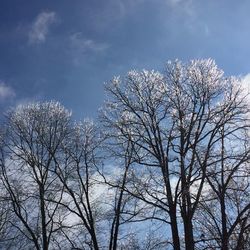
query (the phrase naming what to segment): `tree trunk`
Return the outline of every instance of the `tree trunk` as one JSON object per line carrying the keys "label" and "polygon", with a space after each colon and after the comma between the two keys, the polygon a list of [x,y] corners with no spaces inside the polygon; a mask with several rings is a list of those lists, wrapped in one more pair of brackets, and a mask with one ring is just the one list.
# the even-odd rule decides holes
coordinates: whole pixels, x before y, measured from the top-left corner
{"label": "tree trunk", "polygon": [[225,201],[225,192],[224,173],[224,158],[225,153],[224,136],[224,128],[223,126],[221,137],[222,135],[221,146],[221,177],[220,198],[221,213],[222,227],[222,250],[228,250],[228,240],[227,223],[227,219]]}
{"label": "tree trunk", "polygon": [[184,220],[184,224],[185,240],[185,244],[186,250],[194,250],[194,243],[193,232],[192,219],[189,218],[189,215],[187,219],[186,217]]}
{"label": "tree trunk", "polygon": [[170,213],[171,228],[173,244],[174,250],[180,250],[180,243],[179,239],[178,228],[176,214],[176,209],[175,207],[173,208],[168,209],[170,210],[170,211],[169,215]]}
{"label": "tree trunk", "polygon": [[227,219],[226,215],[225,206],[224,194],[222,191],[222,196],[220,202],[221,202],[220,206],[221,204],[221,214],[222,218],[221,216],[222,222],[222,245],[221,249],[224,250],[228,250],[228,240],[227,223]]}
{"label": "tree trunk", "polygon": [[40,200],[40,210],[41,214],[42,228],[42,238],[43,244],[42,242],[43,248],[43,250],[48,250],[48,242],[47,237],[46,220],[45,206],[44,199],[44,189],[43,184],[39,183]]}
{"label": "tree trunk", "polygon": [[176,211],[176,205],[174,204],[172,195],[171,186],[169,179],[169,175],[167,166],[162,165],[161,169],[162,171],[164,181],[166,189],[167,194],[167,198],[169,206],[169,213],[171,225],[172,238],[174,250],[180,250],[180,242],[179,237],[177,220]]}
{"label": "tree trunk", "polygon": [[98,244],[95,232],[93,231],[92,230],[91,235],[93,246],[95,250],[99,250]]}

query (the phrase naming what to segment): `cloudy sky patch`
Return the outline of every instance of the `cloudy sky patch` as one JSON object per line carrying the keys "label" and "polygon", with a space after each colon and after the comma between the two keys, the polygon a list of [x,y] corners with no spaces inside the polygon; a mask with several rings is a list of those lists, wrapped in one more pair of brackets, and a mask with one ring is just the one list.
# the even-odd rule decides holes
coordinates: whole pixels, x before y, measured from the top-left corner
{"label": "cloudy sky patch", "polygon": [[72,34],[70,37],[70,41],[72,48],[79,50],[81,52],[93,51],[94,52],[100,52],[105,50],[109,48],[109,44],[105,43],[98,42],[91,39],[85,38],[83,34],[80,32],[79,32]]}
{"label": "cloudy sky patch", "polygon": [[[4,79],[6,86],[2,87],[4,93],[7,87],[14,89],[19,99],[28,99],[42,92],[42,100],[57,100],[63,103],[67,108],[72,109],[77,116],[95,116],[105,97],[103,83],[109,81],[115,75],[125,75],[128,70],[135,69],[162,70],[166,62],[177,58],[185,62],[192,59],[207,58],[213,58],[227,76],[239,76],[246,75],[250,72],[249,49],[250,31],[249,27],[250,19],[249,11],[250,7],[250,1],[216,0],[205,1],[193,0],[113,0],[51,1],[51,0],[20,2],[20,0],[2,0],[0,11],[0,71],[0,79]],[[36,86],[38,79],[45,79],[40,84]]]}
{"label": "cloudy sky patch", "polygon": [[244,96],[245,95],[247,95],[246,99],[249,103],[250,101],[250,73],[248,74],[247,74],[243,77],[242,78],[241,82],[243,89]]}
{"label": "cloudy sky patch", "polygon": [[14,98],[16,94],[15,93],[15,92],[11,87],[7,85],[2,81],[0,81],[0,101],[8,101],[10,99]]}
{"label": "cloudy sky patch", "polygon": [[56,23],[57,19],[56,13],[54,12],[41,12],[35,19],[32,25],[28,35],[29,37],[29,43],[32,44],[42,43],[46,41],[46,38],[49,32],[50,26],[55,23]]}

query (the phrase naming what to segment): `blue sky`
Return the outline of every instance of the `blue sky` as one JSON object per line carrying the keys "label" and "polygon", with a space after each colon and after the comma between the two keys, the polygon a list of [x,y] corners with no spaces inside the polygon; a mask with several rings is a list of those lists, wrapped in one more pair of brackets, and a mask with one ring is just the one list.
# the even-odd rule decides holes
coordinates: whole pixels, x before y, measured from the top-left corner
{"label": "blue sky", "polygon": [[213,58],[224,71],[226,75],[239,75],[244,76],[250,74],[250,1],[244,0],[149,0],[0,0],[0,106],[2,113],[11,106],[32,101],[45,100],[57,100],[73,111],[75,117],[94,117],[105,98],[103,87],[103,83],[108,81],[115,75],[124,75],[129,69],[153,69],[162,70],[166,61],[178,58],[184,61],[197,58]]}

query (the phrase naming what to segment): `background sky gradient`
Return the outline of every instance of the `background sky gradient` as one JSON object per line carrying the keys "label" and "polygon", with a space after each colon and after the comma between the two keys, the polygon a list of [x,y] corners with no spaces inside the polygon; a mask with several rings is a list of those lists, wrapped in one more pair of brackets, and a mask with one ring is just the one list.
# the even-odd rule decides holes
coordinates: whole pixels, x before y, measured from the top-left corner
{"label": "background sky gradient", "polygon": [[72,110],[75,118],[88,117],[95,117],[105,97],[103,83],[108,81],[115,75],[124,75],[129,69],[150,69],[163,70],[165,62],[169,60],[179,59],[185,61],[198,58],[213,58],[226,75],[238,75],[250,80],[250,22],[250,0],[211,0],[207,1],[199,0],[35,0],[0,0],[0,100],[1,116],[9,108],[22,103],[26,103],[31,101],[58,100],[67,108]]}

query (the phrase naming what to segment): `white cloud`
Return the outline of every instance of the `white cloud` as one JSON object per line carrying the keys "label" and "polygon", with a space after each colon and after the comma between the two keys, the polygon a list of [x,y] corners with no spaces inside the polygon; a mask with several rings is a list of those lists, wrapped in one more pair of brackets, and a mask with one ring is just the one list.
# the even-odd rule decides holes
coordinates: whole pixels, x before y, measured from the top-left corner
{"label": "white cloud", "polygon": [[168,0],[167,2],[171,4],[172,5],[176,5],[180,3],[181,2],[183,1],[181,0]]}
{"label": "white cloud", "polygon": [[29,32],[29,42],[30,44],[41,43],[45,42],[49,31],[50,26],[56,22],[57,21],[57,17],[55,12],[41,12],[36,18],[33,23]]}
{"label": "white cloud", "polygon": [[241,82],[242,82],[243,89],[245,90],[247,94],[250,94],[250,73],[248,74],[243,77]]}
{"label": "white cloud", "polygon": [[98,9],[95,15],[92,15],[89,17],[92,22],[92,27],[96,30],[110,30],[110,27],[115,27],[119,26],[122,21],[129,15],[135,14],[136,15],[140,9],[141,6],[148,1],[156,1],[154,0],[106,0],[104,5],[102,5],[102,8]]}
{"label": "white cloud", "polygon": [[243,77],[242,76],[241,82],[244,93],[244,95],[248,95],[247,97],[247,101],[249,101],[250,103],[250,73],[248,74]]}
{"label": "white cloud", "polygon": [[72,48],[77,50],[83,53],[84,52],[91,51],[98,52],[106,50],[110,46],[106,43],[101,43],[94,41],[95,40],[85,38],[81,32],[76,32],[78,33],[75,33],[70,36],[70,40]]}
{"label": "white cloud", "polygon": [[15,95],[16,95],[14,90],[10,87],[5,84],[4,82],[0,81],[0,101],[5,101],[7,99],[15,97]]}
{"label": "white cloud", "polygon": [[195,32],[197,32],[197,28],[203,27],[205,24],[196,18],[198,18],[198,10],[196,5],[195,4],[194,0],[166,0],[167,7],[171,9],[172,14],[177,21],[179,19],[183,21],[183,25],[190,31]]}

